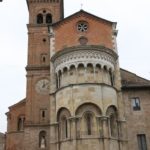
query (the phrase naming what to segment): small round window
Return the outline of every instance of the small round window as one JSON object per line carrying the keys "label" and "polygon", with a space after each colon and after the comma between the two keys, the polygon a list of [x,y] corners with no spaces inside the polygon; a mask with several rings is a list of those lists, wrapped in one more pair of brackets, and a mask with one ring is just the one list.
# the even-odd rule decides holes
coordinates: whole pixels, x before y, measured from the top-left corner
{"label": "small round window", "polygon": [[81,32],[86,32],[88,29],[88,24],[85,22],[79,22],[77,25],[77,30]]}

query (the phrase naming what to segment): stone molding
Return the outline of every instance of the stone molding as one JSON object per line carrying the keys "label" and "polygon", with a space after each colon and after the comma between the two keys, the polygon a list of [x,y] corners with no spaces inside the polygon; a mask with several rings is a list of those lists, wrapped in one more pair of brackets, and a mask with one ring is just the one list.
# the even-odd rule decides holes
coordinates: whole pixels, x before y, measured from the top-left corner
{"label": "stone molding", "polygon": [[34,2],[39,3],[45,3],[43,2],[48,3],[59,3],[59,1],[57,0],[52,0],[54,1],[50,0],[46,0],[48,1],[42,0],[27,0],[27,3],[36,3]]}
{"label": "stone molding", "polygon": [[26,67],[26,71],[40,70],[50,70],[50,66],[48,65],[42,65],[44,66],[40,65],[29,65]]}
{"label": "stone molding", "polygon": [[58,92],[66,88],[70,87],[70,88],[78,86],[85,86],[89,85],[96,86],[104,86],[113,88],[117,93],[118,91],[116,88],[104,83],[78,83],[76,84],[70,84],[59,88],[54,91],[56,92],[50,92],[49,95],[54,95]]}

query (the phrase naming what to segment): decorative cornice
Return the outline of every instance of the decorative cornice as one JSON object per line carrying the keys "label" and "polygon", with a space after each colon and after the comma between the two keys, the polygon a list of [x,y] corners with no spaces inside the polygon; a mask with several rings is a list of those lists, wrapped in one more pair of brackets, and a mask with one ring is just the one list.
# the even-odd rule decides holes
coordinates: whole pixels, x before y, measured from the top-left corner
{"label": "decorative cornice", "polygon": [[77,68],[79,64],[83,64],[85,68],[87,65],[88,64],[92,64],[94,68],[96,65],[100,65],[102,69],[105,66],[107,66],[108,71],[110,68],[113,72],[115,65],[116,61],[118,57],[116,53],[114,51],[103,46],[88,45],[86,46],[77,46],[66,48],[58,52],[53,56],[52,56],[51,60],[54,64],[55,71],[56,73],[61,70],[62,71],[65,67],[69,69],[71,66],[75,66]]}
{"label": "decorative cornice", "polygon": [[39,123],[34,124],[30,123],[31,124],[27,123],[26,122],[25,127],[49,127],[50,125],[49,123],[41,124],[37,124]]}
{"label": "decorative cornice", "polygon": [[63,55],[70,52],[84,50],[94,50],[104,52],[112,56],[116,59],[118,59],[118,55],[111,49],[105,47],[101,45],[85,45],[87,46],[83,45],[85,46],[78,46],[68,47],[61,50],[56,53],[51,59],[52,63],[53,62],[59,57],[62,55]]}
{"label": "decorative cornice", "polygon": [[9,131],[11,132],[6,132],[6,134],[23,134],[25,132],[23,131]]}
{"label": "decorative cornice", "polygon": [[45,66],[37,65],[29,65],[26,67],[26,71],[30,71],[43,70],[50,70],[50,65],[43,65]]}
{"label": "decorative cornice", "polygon": [[64,24],[65,23],[74,19],[78,17],[83,16],[93,19],[97,21],[99,21],[105,24],[115,24],[115,25],[118,23],[114,22],[104,19],[92,14],[81,9],[81,10],[65,18],[64,19],[57,22],[52,25],[55,27],[57,27]]}
{"label": "decorative cornice", "polygon": [[48,31],[48,27],[49,25],[45,23],[46,24],[27,24],[27,28],[28,28],[32,27],[30,28],[34,27],[32,28],[39,27],[46,27]]}
{"label": "decorative cornice", "polygon": [[150,89],[150,85],[123,85],[122,88],[122,90],[131,90],[129,89],[135,90],[139,90],[144,89],[142,90],[149,89]]}
{"label": "decorative cornice", "polygon": [[[114,87],[110,85],[103,83],[85,83],[87,82],[83,83],[71,84],[58,88],[58,90],[57,88],[55,92],[48,94],[50,95],[54,95],[58,92],[66,88],[70,88],[68,87],[72,88],[78,86],[85,86],[89,85],[96,86],[104,86],[112,88],[117,92],[119,91]],[[101,117],[103,117],[102,115]]]}
{"label": "decorative cornice", "polygon": [[59,3],[59,1],[55,0],[45,0],[47,1],[43,0],[27,0],[27,3]]}

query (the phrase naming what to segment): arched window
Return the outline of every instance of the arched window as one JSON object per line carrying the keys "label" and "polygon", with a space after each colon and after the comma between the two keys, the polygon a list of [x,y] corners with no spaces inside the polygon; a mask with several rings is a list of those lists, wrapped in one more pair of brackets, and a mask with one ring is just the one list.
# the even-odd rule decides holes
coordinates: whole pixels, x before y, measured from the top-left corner
{"label": "arched window", "polygon": [[68,125],[67,118],[65,117],[63,117],[61,121],[61,125],[62,123],[61,128],[63,140],[64,139],[68,138]]}
{"label": "arched window", "polygon": [[19,131],[23,131],[24,129],[25,118],[26,117],[22,116],[18,118],[18,126],[17,124],[18,128],[17,126],[18,130]]}
{"label": "arched window", "polygon": [[42,24],[43,22],[43,15],[42,14],[38,14],[37,17],[37,24]]}
{"label": "arched window", "polygon": [[109,116],[110,126],[110,133],[112,137],[116,137],[118,133],[117,124],[117,110],[115,106],[110,106],[109,108],[108,106],[107,113],[108,118]]}
{"label": "arched window", "polygon": [[92,103],[86,103],[78,107],[76,111],[75,110],[75,114],[77,117],[78,115],[80,119],[77,120],[77,137],[84,137],[88,136],[95,135],[99,136],[99,128],[101,128],[98,123],[96,117],[101,115],[102,114],[100,108],[96,105]]}
{"label": "arched window", "polygon": [[89,82],[93,82],[94,78],[94,68],[92,64],[88,64],[87,67],[86,73],[87,81]]}
{"label": "arched window", "polygon": [[57,117],[57,119],[59,123],[59,131],[58,129],[59,135],[59,140],[65,139],[69,138],[70,124],[69,126],[68,118],[71,116],[69,110],[65,108],[61,108],[58,112]]}
{"label": "arched window", "polygon": [[45,54],[41,54],[41,62],[42,64],[46,64],[47,60],[47,54],[43,53]]}
{"label": "arched window", "polygon": [[88,113],[87,113],[85,117],[86,125],[87,131],[87,135],[91,135],[92,133],[92,114]]}
{"label": "arched window", "polygon": [[41,131],[39,134],[39,148],[43,149],[46,148],[46,132],[45,131]]}
{"label": "arched window", "polygon": [[51,14],[47,14],[46,17],[46,23],[50,24],[51,22],[52,24],[52,15]]}
{"label": "arched window", "polygon": [[114,136],[115,136],[115,132],[116,124],[116,119],[115,114],[111,114],[110,117],[110,127],[111,135]]}
{"label": "arched window", "polygon": [[20,118],[18,118],[18,131],[21,131],[22,129],[22,119]]}

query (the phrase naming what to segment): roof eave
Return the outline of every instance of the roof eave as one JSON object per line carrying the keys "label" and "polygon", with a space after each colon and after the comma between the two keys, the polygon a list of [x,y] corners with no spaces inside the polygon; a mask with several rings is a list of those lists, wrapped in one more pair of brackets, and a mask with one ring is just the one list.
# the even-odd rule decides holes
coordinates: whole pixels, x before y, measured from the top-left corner
{"label": "roof eave", "polygon": [[9,109],[13,108],[26,102],[26,99],[24,99],[15,104],[11,106],[9,106]]}
{"label": "roof eave", "polygon": [[81,10],[63,19],[59,21],[52,24],[52,26],[58,25],[58,24],[62,23],[62,22],[67,20],[73,17],[74,16],[75,16],[80,13],[84,13],[88,15],[93,16],[95,18],[100,19],[98,20],[103,20],[103,21],[113,24],[116,28],[117,22],[114,22],[104,19],[92,14],[81,9]]}
{"label": "roof eave", "polygon": [[135,89],[150,89],[150,85],[123,85],[122,88],[122,90]]}

